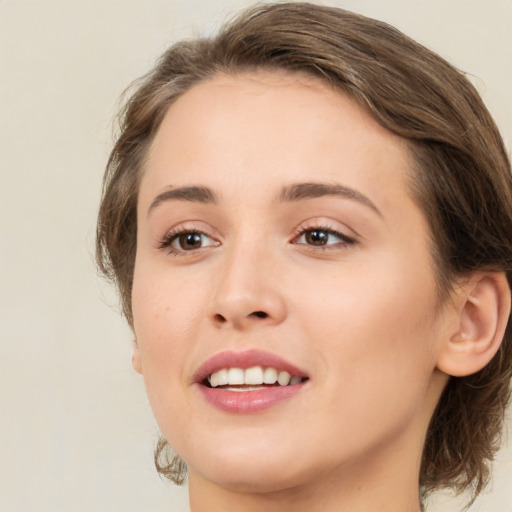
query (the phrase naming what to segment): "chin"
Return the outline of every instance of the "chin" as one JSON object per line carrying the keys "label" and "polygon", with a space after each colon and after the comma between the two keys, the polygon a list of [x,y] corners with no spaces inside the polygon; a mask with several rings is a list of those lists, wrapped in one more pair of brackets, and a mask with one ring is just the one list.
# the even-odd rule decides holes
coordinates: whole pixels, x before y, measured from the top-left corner
{"label": "chin", "polygon": [[289,459],[286,464],[276,463],[271,460],[263,464],[254,464],[248,465],[246,461],[241,468],[239,464],[227,464],[221,469],[218,468],[203,474],[207,479],[221,487],[232,492],[265,494],[288,490],[302,485],[311,479],[307,474],[303,474],[292,467],[295,460]]}
{"label": "chin", "polygon": [[309,455],[301,452],[299,448],[291,450],[281,450],[277,447],[253,450],[246,446],[237,451],[232,449],[200,454],[198,460],[188,460],[189,478],[195,473],[201,474],[203,478],[227,490],[235,492],[264,494],[290,490],[312,482],[323,472]]}

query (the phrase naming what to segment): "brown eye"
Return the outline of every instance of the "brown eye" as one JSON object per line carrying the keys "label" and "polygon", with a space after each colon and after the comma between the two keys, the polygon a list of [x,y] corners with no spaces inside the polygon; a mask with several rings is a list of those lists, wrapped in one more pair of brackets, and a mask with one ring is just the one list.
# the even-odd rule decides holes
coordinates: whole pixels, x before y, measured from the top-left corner
{"label": "brown eye", "polygon": [[356,243],[354,239],[331,229],[317,227],[319,228],[306,229],[301,232],[300,237],[299,235],[293,243],[307,245],[307,246],[331,248],[342,248]]}
{"label": "brown eye", "polygon": [[185,250],[190,250],[197,249],[202,247],[203,239],[203,234],[196,232],[189,232],[187,233],[183,233],[176,237],[174,244],[177,244],[180,249]]}
{"label": "brown eye", "polygon": [[204,233],[199,231],[193,231],[183,230],[183,231],[167,234],[161,242],[160,241],[159,247],[163,249],[167,249],[170,253],[177,254],[199,250],[206,247],[219,245],[218,241],[211,238]]}
{"label": "brown eye", "polygon": [[322,245],[326,245],[328,241],[329,237],[329,233],[324,230],[314,229],[316,230],[311,230],[304,233],[304,238],[306,243],[310,245],[320,246]]}

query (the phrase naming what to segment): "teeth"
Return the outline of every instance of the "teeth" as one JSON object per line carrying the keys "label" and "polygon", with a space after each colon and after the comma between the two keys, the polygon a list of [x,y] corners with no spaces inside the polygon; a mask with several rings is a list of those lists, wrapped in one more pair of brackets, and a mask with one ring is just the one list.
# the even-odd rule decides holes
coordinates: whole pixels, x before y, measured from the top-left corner
{"label": "teeth", "polygon": [[245,370],[245,384],[250,385],[261,385],[263,382],[263,369],[259,366],[249,368]]}
{"label": "teeth", "polygon": [[276,369],[269,367],[264,370],[263,377],[263,382],[266,384],[274,384],[277,382],[277,378],[278,374]]}
{"label": "teeth", "polygon": [[289,384],[290,382],[291,376],[288,372],[284,371],[281,371],[278,376],[278,382],[281,386],[285,386]]}
{"label": "teeth", "polygon": [[227,385],[229,382],[228,377],[228,373],[227,369],[223,369],[211,375],[210,379],[210,383],[212,387],[222,386],[223,385]]}
{"label": "teeth", "polygon": [[245,383],[245,379],[244,370],[243,370],[239,368],[230,368],[228,371],[228,384],[233,385],[242,385]]}
{"label": "teeth", "polygon": [[[260,366],[255,366],[245,370],[238,368],[224,368],[212,374],[208,377],[211,387],[226,386],[238,386],[242,385],[255,387],[252,389],[263,389],[262,384],[274,384],[277,382],[280,386],[294,385],[302,382],[302,378],[297,376],[292,377],[291,374],[285,371],[279,371],[273,367],[264,368]],[[239,388],[226,388],[230,390],[239,390]]]}

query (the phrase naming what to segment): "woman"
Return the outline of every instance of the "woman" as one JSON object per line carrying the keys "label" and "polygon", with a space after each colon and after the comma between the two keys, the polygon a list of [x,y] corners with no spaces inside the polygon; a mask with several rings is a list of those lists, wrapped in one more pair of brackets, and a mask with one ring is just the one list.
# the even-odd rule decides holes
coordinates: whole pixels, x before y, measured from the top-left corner
{"label": "woman", "polygon": [[[101,268],[119,287],[125,315],[136,336],[133,365],[143,375],[152,407],[164,437],[155,453],[158,470],[179,484],[187,467],[192,512],[208,510],[418,511],[425,495],[443,486],[480,493],[489,478],[489,462],[498,446],[511,378],[512,186],[510,164],[495,124],[468,80],[446,62],[386,24],[334,8],[294,3],[261,6],[245,12],[212,39],[182,42],[169,49],[126,104],[119,137],[108,164],[98,226],[98,260]],[[168,456],[168,443],[180,457]]]}

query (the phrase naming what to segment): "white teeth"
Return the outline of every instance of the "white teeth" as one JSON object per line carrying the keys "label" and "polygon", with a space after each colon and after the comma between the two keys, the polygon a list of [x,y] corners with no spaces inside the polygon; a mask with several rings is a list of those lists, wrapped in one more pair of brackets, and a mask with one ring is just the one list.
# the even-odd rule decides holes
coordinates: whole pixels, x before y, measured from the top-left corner
{"label": "white teeth", "polygon": [[288,372],[284,371],[280,371],[278,377],[278,382],[281,386],[285,386],[289,384],[290,382],[291,376]]}
{"label": "white teeth", "polygon": [[261,366],[254,366],[256,367],[249,368],[245,370],[245,385],[261,385],[263,382],[263,370]]}
{"label": "white teeth", "polygon": [[211,375],[210,379],[210,383],[212,387],[222,386],[223,385],[227,385],[229,382],[228,377],[228,373],[227,369],[223,369]]}
{"label": "white teeth", "polygon": [[266,384],[275,384],[277,381],[277,370],[274,368],[268,367],[270,368],[266,368],[263,374],[263,382]]}
{"label": "white teeth", "polygon": [[[245,370],[238,368],[224,368],[212,374],[207,378],[212,388],[220,386],[254,386],[254,389],[263,389],[262,384],[274,385],[277,381],[281,386],[294,385],[302,382],[302,378],[297,376],[292,377],[291,374],[285,371],[279,371],[273,367],[264,368],[260,366],[255,366]],[[230,390],[241,390],[238,388],[226,388]]]}
{"label": "white teeth", "polygon": [[244,370],[243,370],[239,368],[230,368],[228,371],[228,384],[233,385],[242,385],[245,383],[245,379]]}

